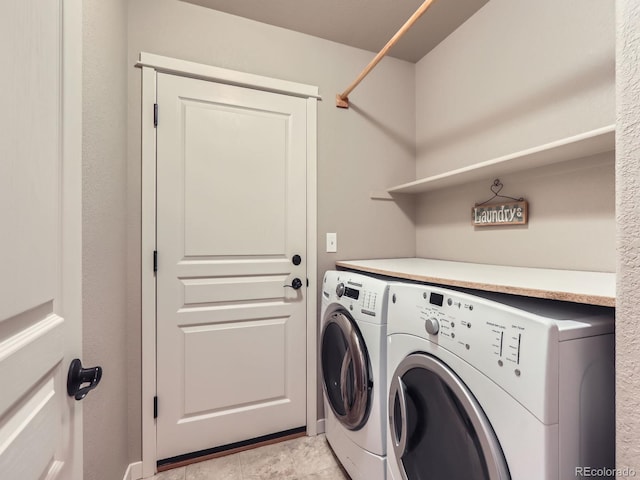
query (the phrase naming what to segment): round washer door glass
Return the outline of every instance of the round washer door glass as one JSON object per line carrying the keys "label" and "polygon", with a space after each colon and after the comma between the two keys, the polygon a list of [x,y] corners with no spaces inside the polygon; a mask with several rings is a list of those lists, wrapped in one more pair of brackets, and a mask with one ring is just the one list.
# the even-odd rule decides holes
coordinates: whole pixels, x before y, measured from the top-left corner
{"label": "round washer door glass", "polygon": [[328,314],[321,338],[321,361],[324,393],[334,414],[345,427],[351,430],[358,430],[365,425],[369,415],[371,391],[372,386],[369,371],[369,360],[365,345],[361,335],[353,320],[346,311],[339,310]]}
{"label": "round washer door glass", "polygon": [[450,480],[454,479],[477,480],[510,480],[510,476],[501,447],[489,422],[477,401],[466,386],[450,368],[438,359],[426,354],[418,353],[407,356],[393,374],[389,394],[389,423],[392,445],[398,467],[404,480]]}

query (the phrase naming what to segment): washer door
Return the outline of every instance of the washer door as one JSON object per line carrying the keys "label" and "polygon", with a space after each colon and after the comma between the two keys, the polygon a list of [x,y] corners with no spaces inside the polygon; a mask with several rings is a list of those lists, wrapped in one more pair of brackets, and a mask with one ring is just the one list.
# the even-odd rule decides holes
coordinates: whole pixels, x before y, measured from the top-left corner
{"label": "washer door", "polygon": [[357,430],[363,427],[368,418],[370,409],[372,384],[369,372],[369,359],[365,344],[358,328],[349,313],[343,310],[338,310],[328,314],[321,337],[321,359],[324,393],[334,414],[345,427],[351,430]]}
{"label": "washer door", "polygon": [[463,479],[468,480],[507,480],[511,478],[500,445],[488,420],[474,396],[456,374],[446,365],[435,357],[420,352],[406,357],[398,367],[392,377],[389,396],[389,418],[391,441],[398,467],[404,480],[417,480],[421,479],[438,480]]}

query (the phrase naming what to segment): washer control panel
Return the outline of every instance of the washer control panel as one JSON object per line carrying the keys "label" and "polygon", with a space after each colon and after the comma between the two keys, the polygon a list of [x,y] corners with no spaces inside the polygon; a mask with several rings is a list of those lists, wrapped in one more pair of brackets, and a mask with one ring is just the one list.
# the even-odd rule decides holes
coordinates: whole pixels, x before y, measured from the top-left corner
{"label": "washer control panel", "polygon": [[391,284],[388,313],[388,335],[399,334],[416,335],[428,341],[434,354],[444,348],[486,375],[524,403],[542,419],[549,418],[548,390],[558,383],[557,351],[558,329],[554,321],[489,300],[448,289],[409,284]]}
{"label": "washer control panel", "polygon": [[[402,326],[400,330],[408,325],[412,331],[419,324],[422,328],[422,336],[472,361],[476,357],[495,360],[496,365],[501,367],[508,363],[512,365],[520,365],[523,346],[529,337],[537,344],[536,348],[528,349],[531,354],[540,349],[540,341],[544,344],[550,340],[549,335],[556,325],[553,321],[491,301],[454,291],[433,287],[424,287],[411,285],[401,286],[392,285],[390,311],[402,316]],[[472,355],[464,352],[471,350],[472,345],[477,353]]]}
{"label": "washer control panel", "polygon": [[382,280],[350,272],[336,271],[326,271],[323,283],[323,303],[338,303],[362,320],[374,323],[386,323],[388,283]]}

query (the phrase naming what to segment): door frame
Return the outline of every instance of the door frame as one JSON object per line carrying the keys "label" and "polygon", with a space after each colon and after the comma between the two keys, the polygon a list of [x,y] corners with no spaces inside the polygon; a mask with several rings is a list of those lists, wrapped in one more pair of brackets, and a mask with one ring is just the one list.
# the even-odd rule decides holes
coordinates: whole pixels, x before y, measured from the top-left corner
{"label": "door frame", "polygon": [[[61,120],[61,203],[62,211],[61,224],[62,228],[61,249],[62,262],[60,272],[62,284],[61,299],[61,307],[67,322],[71,319],[79,324],[68,339],[75,347],[75,355],[69,351],[70,358],[64,359],[70,362],[72,358],[81,358],[82,352],[83,313],[82,308],[82,180],[83,102],[82,98],[83,82],[82,70],[83,62],[82,46],[83,36],[83,6],[81,0],[61,0],[62,15],[61,80],[62,96],[60,108]],[[74,419],[67,419],[72,425],[74,465],[73,478],[81,478],[84,470],[83,404],[67,397],[74,406],[71,414]]]}
{"label": "door frame", "polygon": [[154,125],[154,106],[156,102],[157,73],[165,73],[294,96],[307,99],[307,152],[306,156],[307,174],[306,194],[307,206],[307,270],[308,284],[306,308],[306,342],[307,354],[306,377],[306,422],[307,434],[311,436],[318,434],[317,393],[317,172],[317,115],[318,87],[202,64],[141,52],[136,66],[142,70],[141,166],[142,170],[141,223],[141,337],[142,359],[142,472],[144,478],[155,474],[157,457],[156,444],[156,424],[154,416],[154,397],[157,391],[156,382],[157,369],[156,358],[156,282],[153,253],[156,249],[156,129]]}

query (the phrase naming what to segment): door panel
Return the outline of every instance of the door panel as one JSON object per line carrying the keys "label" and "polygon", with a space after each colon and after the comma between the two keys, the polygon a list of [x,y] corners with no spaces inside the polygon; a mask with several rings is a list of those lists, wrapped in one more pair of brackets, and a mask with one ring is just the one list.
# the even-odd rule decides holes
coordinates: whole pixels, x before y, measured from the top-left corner
{"label": "door panel", "polygon": [[306,101],[300,98],[159,73],[157,92],[159,115],[157,138],[157,343],[158,393],[157,450],[159,460],[302,426],[306,423],[306,290],[286,288],[295,276],[306,280],[306,262],[296,266],[290,261],[295,253],[306,259]]}
{"label": "door panel", "polygon": [[204,303],[216,303],[228,301],[245,301],[281,298],[282,294],[282,288],[287,282],[287,275],[272,275],[270,276],[238,277],[228,277],[200,279],[199,278],[182,280],[184,288],[184,305],[190,305]]}
{"label": "door panel", "polygon": [[[15,334],[9,336],[2,344],[2,360],[0,364],[0,378],[12,378],[12,382],[3,385],[3,395],[0,399],[0,411],[7,411],[16,399],[21,397],[30,390],[43,378],[49,374],[52,365],[56,365],[62,361],[64,354],[64,344],[63,319],[54,314],[46,307],[35,309],[38,313],[42,312],[42,316],[33,323],[26,316],[14,317],[13,321],[19,329]],[[47,303],[47,307],[52,307],[51,303]],[[14,372],[20,372],[19,376]]]}
{"label": "door panel", "polygon": [[9,420],[3,428],[1,435],[10,441],[2,455],[3,475],[7,474],[8,478],[23,479],[34,479],[43,478],[58,471],[65,463],[56,459],[56,445],[62,435],[61,407],[56,386],[56,379],[48,377],[44,382],[37,382],[34,390],[28,395],[28,399],[13,412]]}
{"label": "door panel", "polygon": [[[244,107],[186,100],[182,103],[184,127],[185,223],[185,256],[268,255],[284,255],[286,246],[286,198],[287,162],[291,160],[286,151],[289,116],[279,112],[265,112]],[[250,132],[251,138],[238,137],[238,132]],[[242,224],[238,225],[238,218],[242,218]]]}
{"label": "door panel", "polygon": [[[212,412],[249,405],[250,403],[286,400],[285,354],[286,338],[286,318],[278,318],[204,327],[184,328],[186,364],[185,387],[185,413]],[[225,358],[233,368],[212,369],[208,363],[212,349]],[[235,347],[241,343],[252,345],[250,352]],[[215,396],[209,396],[210,391],[216,391]]]}
{"label": "door panel", "polygon": [[36,479],[78,479],[82,477],[80,407],[66,394],[66,374],[71,359],[80,354],[80,230],[80,102],[63,93],[80,88],[81,70],[65,68],[65,62],[78,61],[78,53],[72,45],[79,41],[80,4],[71,0],[5,0],[0,5],[0,54],[4,67],[0,80],[0,218],[2,225],[0,237],[0,386],[0,477],[9,480]]}

